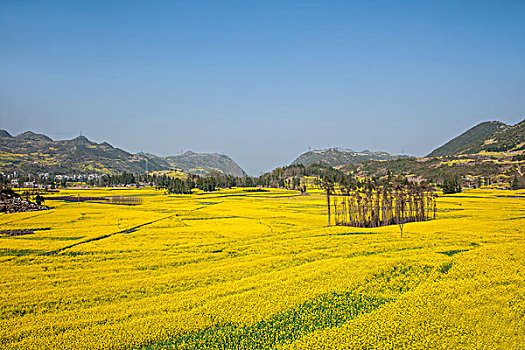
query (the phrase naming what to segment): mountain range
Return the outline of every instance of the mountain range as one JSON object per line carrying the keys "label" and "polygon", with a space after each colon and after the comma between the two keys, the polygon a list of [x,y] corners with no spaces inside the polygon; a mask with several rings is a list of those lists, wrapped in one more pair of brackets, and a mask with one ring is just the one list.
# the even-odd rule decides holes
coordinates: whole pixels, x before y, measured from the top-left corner
{"label": "mountain range", "polygon": [[[141,173],[148,171],[177,170],[187,173],[203,175],[215,172],[241,177],[248,175],[236,162],[226,155],[214,153],[197,153],[189,151],[179,155],[163,157],[141,152],[134,154],[115,147],[106,142],[98,143],[92,142],[83,135],[70,140],[53,141],[49,136],[28,131],[13,137],[7,130],[0,130],[0,173],[28,173],[73,174],[102,173],[113,174],[124,172]],[[359,152],[342,148],[333,148],[305,152],[296,158],[290,165],[307,165],[316,163],[344,170],[355,171],[364,163],[366,167],[378,168],[381,172],[403,168],[405,172],[418,168],[430,166],[436,168],[435,161],[444,157],[463,158],[467,155],[478,160],[482,157],[498,155],[498,160],[506,157],[510,167],[517,157],[524,158],[525,148],[525,119],[515,125],[507,125],[498,121],[483,122],[475,126],[437,148],[425,158],[410,158],[406,156],[394,155],[384,152],[373,152],[366,150]]]}
{"label": "mountain range", "polygon": [[229,157],[221,154],[200,154],[189,151],[179,156],[162,157],[145,153],[134,154],[115,147],[106,142],[98,143],[92,142],[84,136],[79,136],[71,140],[63,140],[55,141],[45,135],[27,131],[14,137],[5,130],[0,130],[0,171],[6,173],[18,172],[29,173],[71,174],[102,173],[114,174],[122,172],[141,173],[148,171],[156,171],[174,169],[189,173],[203,175],[214,171],[235,176],[245,176],[246,172]]}

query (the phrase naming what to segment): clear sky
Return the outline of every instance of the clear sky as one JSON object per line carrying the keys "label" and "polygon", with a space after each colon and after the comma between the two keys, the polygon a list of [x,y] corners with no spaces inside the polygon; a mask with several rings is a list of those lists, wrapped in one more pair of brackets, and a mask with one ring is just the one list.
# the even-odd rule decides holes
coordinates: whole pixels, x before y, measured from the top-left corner
{"label": "clear sky", "polygon": [[337,146],[355,149],[381,150],[397,154],[423,155],[479,122],[496,119],[513,125],[525,118],[525,1],[285,1],[51,1],[0,0],[0,127],[14,134],[29,130],[46,134],[55,139],[71,139],[81,132],[96,142],[105,141],[131,152],[145,151],[165,156],[187,151],[227,153],[252,175],[288,164],[303,151]]}

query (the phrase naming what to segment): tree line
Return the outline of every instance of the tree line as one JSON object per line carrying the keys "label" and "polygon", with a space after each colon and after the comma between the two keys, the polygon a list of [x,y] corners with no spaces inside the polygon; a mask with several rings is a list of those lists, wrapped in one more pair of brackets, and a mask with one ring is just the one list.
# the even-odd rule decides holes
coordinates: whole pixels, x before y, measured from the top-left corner
{"label": "tree line", "polygon": [[[301,164],[279,167],[258,177],[236,177],[218,172],[212,172],[204,176],[200,175],[190,174],[184,177],[175,177],[160,173],[135,174],[127,172],[112,175],[108,174],[96,175],[50,176],[46,174],[32,175],[17,175],[18,183],[15,187],[21,187],[26,181],[52,189],[67,187],[69,182],[83,182],[92,187],[125,186],[153,186],[159,189],[166,189],[169,193],[184,194],[189,193],[196,188],[205,191],[213,191],[218,188],[247,187],[283,188],[300,191],[304,194],[307,190],[307,182],[304,177],[311,177],[323,179],[327,178],[331,181],[338,184],[352,186],[356,181],[352,173],[358,172],[356,168],[346,172],[318,163],[306,165]],[[433,181],[447,193],[454,193],[461,192],[461,188],[466,180],[457,174],[442,174],[441,178]],[[514,189],[525,188],[525,177],[519,173],[509,180],[509,187]],[[400,169],[386,170],[382,175],[371,175],[372,178],[385,177],[391,177],[393,173],[405,172]],[[491,177],[477,177],[477,186],[491,184]],[[0,183],[9,186],[10,182],[14,177],[5,175],[0,173]]]}
{"label": "tree line", "polygon": [[172,177],[164,174],[160,175],[153,174],[149,175],[140,175],[139,179],[160,189],[165,188],[169,193],[178,194],[184,194],[191,193],[192,189],[196,188],[205,191],[213,191],[219,188],[248,187],[284,188],[306,192],[306,186],[302,180],[305,176],[328,177],[334,181],[341,181],[346,175],[335,169],[317,164],[307,166],[297,165],[277,168],[256,178],[248,176],[242,177],[237,177],[217,172],[212,172],[205,176],[194,175],[190,174],[185,178]]}

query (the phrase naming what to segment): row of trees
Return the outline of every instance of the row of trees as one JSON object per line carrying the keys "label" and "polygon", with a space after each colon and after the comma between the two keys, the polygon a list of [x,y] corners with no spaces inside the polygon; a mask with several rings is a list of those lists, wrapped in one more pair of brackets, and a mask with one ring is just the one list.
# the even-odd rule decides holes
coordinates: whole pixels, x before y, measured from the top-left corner
{"label": "row of trees", "polygon": [[88,184],[92,186],[104,187],[108,186],[125,185],[130,185],[135,184],[139,180],[134,174],[130,173],[124,171],[123,173],[112,175],[105,174],[98,178],[94,178],[87,181]]}
{"label": "row of trees", "polygon": [[179,178],[161,174],[147,174],[139,175],[136,180],[141,182],[150,184],[158,188],[165,188],[169,193],[180,194],[184,194],[191,193],[192,189],[197,188],[204,191],[213,191],[217,188],[248,187],[253,187],[257,186],[262,187],[285,188],[306,192],[306,187],[302,179],[306,176],[312,176],[327,177],[334,181],[342,181],[346,175],[339,171],[332,168],[316,164],[306,166],[300,165],[278,168],[257,178],[247,177],[236,177],[217,172],[213,172],[205,176],[194,175],[190,175],[185,178]]}
{"label": "row of trees", "polygon": [[144,183],[148,183],[154,186],[158,189],[165,188],[169,193],[176,194],[186,194],[191,193],[192,189],[196,188],[205,191],[213,191],[219,188],[246,187],[252,187],[256,185],[252,177],[235,177],[231,175],[227,175],[217,172],[213,172],[206,176],[190,175],[185,178],[174,177],[166,175],[149,175],[144,179]]}
{"label": "row of trees", "polygon": [[[323,178],[327,176],[335,182],[340,183],[351,181],[349,173],[378,178],[383,177],[390,173],[401,174],[414,174],[442,187],[445,193],[458,193],[462,187],[478,187],[507,179],[511,188],[525,188],[525,179],[523,165],[518,164],[510,169],[507,164],[496,162],[486,162],[481,158],[466,163],[458,162],[452,166],[440,164],[444,160],[454,160],[458,157],[446,157],[442,159],[433,158],[426,160],[411,158],[402,158],[386,162],[370,161],[362,163],[348,164],[341,169],[337,169],[318,163],[306,165],[298,164],[277,168],[258,177],[238,177],[228,176],[221,173],[213,173],[200,177],[207,180],[199,180],[198,188],[210,188],[215,181],[218,187],[251,186],[284,188],[296,190],[306,191],[304,177],[318,177]],[[17,173],[7,174],[0,173],[0,184],[8,185],[16,187],[27,187],[64,188],[71,182],[86,183],[90,186],[111,186],[141,184],[146,184],[164,188],[174,188],[176,192],[184,193],[191,189],[192,184],[169,184],[169,179],[161,179],[165,175],[123,173],[112,175],[88,174],[63,175],[43,174],[21,174]],[[524,159],[525,155],[516,155],[511,158],[518,163]]]}
{"label": "row of trees", "polygon": [[303,180],[306,177],[327,178],[336,183],[343,183],[348,180],[352,176],[343,173],[342,171],[317,163],[306,165],[299,164],[276,168],[272,171],[262,175],[255,181],[258,186],[267,187],[274,187],[285,188],[295,190],[299,190],[304,193],[307,189]]}
{"label": "row of trees", "polygon": [[410,182],[405,177],[391,177],[381,182],[370,179],[360,181],[356,179],[342,184],[335,183],[327,177],[320,180],[320,186],[325,190],[327,198],[328,224],[331,225],[333,215],[333,222],[337,225],[360,227],[376,227],[395,224],[400,225],[402,235],[402,225],[409,222],[423,221],[434,219],[436,215],[436,196],[430,186],[425,182],[416,183]]}

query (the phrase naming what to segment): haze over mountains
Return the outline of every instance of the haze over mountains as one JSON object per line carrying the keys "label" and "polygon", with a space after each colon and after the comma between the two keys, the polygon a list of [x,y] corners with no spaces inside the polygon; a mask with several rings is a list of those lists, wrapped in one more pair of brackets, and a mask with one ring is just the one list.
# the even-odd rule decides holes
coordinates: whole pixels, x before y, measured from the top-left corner
{"label": "haze over mountains", "polygon": [[[114,174],[122,172],[142,173],[148,171],[174,170],[201,175],[217,172],[238,177],[247,176],[246,172],[234,161],[229,156],[215,153],[197,153],[189,151],[179,155],[163,157],[141,152],[134,154],[115,147],[106,142],[98,143],[92,142],[83,135],[70,140],[55,141],[45,135],[28,131],[14,137],[5,130],[0,130],[0,172],[7,173],[18,172],[29,173],[72,174],[103,173]],[[497,152],[508,157],[525,153],[525,120],[515,125],[510,126],[498,121],[492,121],[480,123],[431,152],[427,157],[459,156],[468,154],[480,156],[490,152]],[[336,168],[350,169],[354,165],[369,162],[384,162],[375,167],[398,167],[402,164],[410,164],[410,168],[425,166],[422,162],[415,163],[409,160],[408,156],[392,155],[385,152],[372,152],[367,150],[359,152],[342,148],[331,148],[324,150],[316,150],[303,153],[294,160],[290,165],[306,165],[317,163]],[[395,162],[403,159],[408,159],[403,163]]]}

